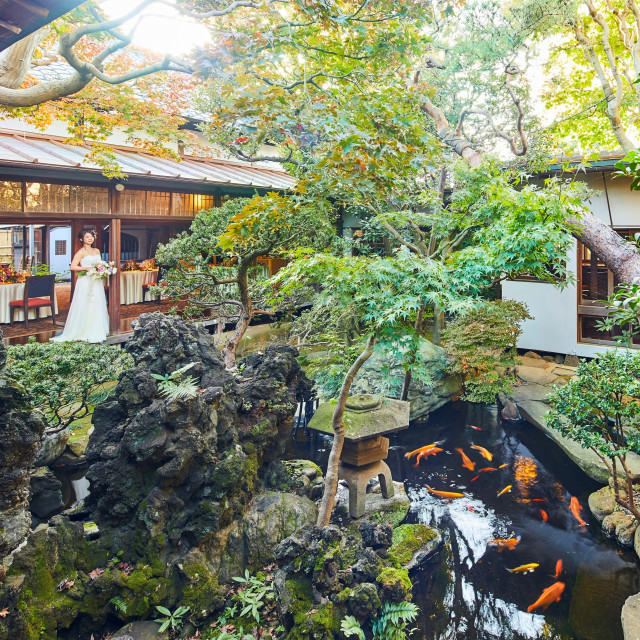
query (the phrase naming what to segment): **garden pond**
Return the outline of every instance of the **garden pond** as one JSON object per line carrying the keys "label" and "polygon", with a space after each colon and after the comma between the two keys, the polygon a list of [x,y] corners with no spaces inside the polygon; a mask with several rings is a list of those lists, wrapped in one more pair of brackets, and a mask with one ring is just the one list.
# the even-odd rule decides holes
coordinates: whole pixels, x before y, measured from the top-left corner
{"label": "garden pond", "polygon": [[[421,629],[412,636],[440,640],[623,640],[620,613],[626,597],[640,591],[640,574],[636,555],[608,540],[588,510],[587,497],[601,486],[589,479],[554,443],[528,423],[501,424],[495,407],[454,402],[432,414],[427,422],[414,422],[409,429],[393,437],[387,460],[395,480],[403,480],[412,504],[406,522],[420,522],[440,528],[446,541],[441,553],[413,573],[414,598],[422,611]],[[289,446],[290,457],[312,459],[325,469],[332,439],[316,436],[308,440],[299,435]],[[527,610],[553,582],[558,560],[563,561],[560,579],[566,586],[560,601],[528,614]],[[415,457],[408,461],[403,454],[438,440],[443,451],[415,465]],[[465,493],[465,497],[449,501],[433,496],[425,486],[433,489]],[[578,498],[586,526],[581,526],[569,508],[572,496]],[[489,542],[498,538],[520,540],[513,549],[499,549]],[[475,465],[475,470],[466,469],[457,448],[461,448]],[[471,445],[482,446],[493,454],[493,461],[488,462]],[[508,571],[532,563],[539,565],[530,573]],[[480,469],[489,467],[497,470],[477,473]],[[511,490],[497,495],[511,484]]]}

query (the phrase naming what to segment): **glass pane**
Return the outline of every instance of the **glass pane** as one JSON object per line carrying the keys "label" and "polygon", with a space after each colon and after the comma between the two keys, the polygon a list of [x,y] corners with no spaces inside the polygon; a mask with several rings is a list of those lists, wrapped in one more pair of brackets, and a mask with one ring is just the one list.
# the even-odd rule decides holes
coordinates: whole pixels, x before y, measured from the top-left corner
{"label": "glass pane", "polygon": [[124,215],[144,215],[145,211],[145,204],[146,192],[141,190],[133,190],[127,189],[121,193],[121,213]]}
{"label": "glass pane", "polygon": [[174,193],[174,199],[173,214],[178,216],[180,215],[193,216],[198,212],[204,210],[209,210],[215,206],[214,195],[208,194]]}
{"label": "glass pane", "polygon": [[107,188],[88,186],[70,186],[70,211],[78,213],[101,214],[109,214],[109,192]]}
{"label": "glass pane", "polygon": [[20,182],[0,181],[0,210],[5,211],[21,211],[22,207],[21,184]]}
{"label": "glass pane", "polygon": [[64,212],[71,212],[69,196],[70,189],[69,185],[63,185],[39,183],[27,183],[26,206],[26,210],[32,212],[43,212],[47,213]]}

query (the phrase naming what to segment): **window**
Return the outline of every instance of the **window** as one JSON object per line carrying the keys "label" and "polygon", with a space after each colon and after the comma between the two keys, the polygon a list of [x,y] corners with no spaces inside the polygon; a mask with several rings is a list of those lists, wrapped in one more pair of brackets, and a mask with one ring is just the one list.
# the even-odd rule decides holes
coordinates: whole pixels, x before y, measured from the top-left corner
{"label": "window", "polygon": [[[615,338],[621,334],[619,328],[611,332],[600,331],[597,327],[598,322],[608,315],[606,304],[607,299],[611,296],[619,282],[614,276],[598,258],[586,247],[578,242],[578,341],[587,343],[604,344],[615,344]],[[633,241],[637,229],[618,229],[617,233]],[[640,337],[636,337],[632,344],[640,346]]]}
{"label": "window", "polygon": [[22,211],[22,186],[20,182],[16,182],[0,181],[0,210],[5,211]]}
{"label": "window", "polygon": [[37,183],[26,183],[26,211],[31,212],[54,213],[62,212],[67,213],[78,213],[109,214],[109,193],[107,188],[100,187]]}
{"label": "window", "polygon": [[172,214],[178,216],[194,216],[200,211],[212,209],[215,205],[214,195],[209,194],[173,193],[173,209]]}
{"label": "window", "polygon": [[55,243],[55,255],[66,255],[67,251],[67,241],[65,240],[56,240]]}

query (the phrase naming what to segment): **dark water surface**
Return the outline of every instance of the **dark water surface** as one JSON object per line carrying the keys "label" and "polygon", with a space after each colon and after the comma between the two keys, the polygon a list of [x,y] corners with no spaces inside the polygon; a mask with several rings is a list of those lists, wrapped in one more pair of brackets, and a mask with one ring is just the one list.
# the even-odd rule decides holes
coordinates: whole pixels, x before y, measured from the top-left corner
{"label": "dark water surface", "polygon": [[[407,521],[437,526],[445,536],[445,547],[438,557],[412,575],[416,601],[422,608],[424,637],[433,640],[623,640],[619,613],[626,598],[640,590],[640,574],[635,553],[622,550],[603,536],[600,526],[588,511],[587,496],[600,486],[588,478],[551,440],[526,423],[500,425],[494,407],[454,403],[432,414],[427,423],[416,423],[393,438],[387,461],[396,480],[403,480],[412,505]],[[291,442],[290,455],[313,460],[325,469],[331,440],[319,437],[312,440]],[[553,575],[559,558],[564,565],[560,579],[566,586],[559,602],[527,614],[527,607],[536,601],[544,589],[557,582]],[[442,439],[444,451],[421,462],[416,469],[403,453]],[[521,538],[516,548],[501,552],[487,543],[494,538]],[[428,493],[426,484],[435,489],[465,493],[465,497],[447,502]],[[569,509],[571,496],[577,497],[582,507],[582,517],[589,525],[581,528]],[[509,573],[509,569],[530,563],[541,565],[532,573]],[[476,466],[474,472],[464,468],[456,448],[461,448]],[[494,456],[490,463],[469,446],[473,444],[487,448]],[[477,473],[480,468],[506,466],[498,471]],[[513,489],[499,498],[496,494],[509,484]],[[549,519],[544,523],[540,508],[545,511]]]}

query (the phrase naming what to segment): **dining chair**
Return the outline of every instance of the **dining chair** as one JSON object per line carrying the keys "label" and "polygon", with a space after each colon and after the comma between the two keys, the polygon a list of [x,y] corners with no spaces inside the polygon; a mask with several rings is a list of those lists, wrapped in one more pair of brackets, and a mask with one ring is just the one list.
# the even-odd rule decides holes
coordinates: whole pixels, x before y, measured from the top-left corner
{"label": "dining chair", "polygon": [[[163,265],[159,265],[157,277],[155,282],[146,283],[142,284],[142,299],[145,303],[145,296],[149,288],[150,287],[155,286],[160,283],[163,277],[170,269],[169,267]],[[153,300],[148,300],[151,302]]]}
{"label": "dining chair", "polygon": [[28,312],[33,309],[37,310],[43,307],[50,307],[53,324],[56,327],[55,298],[55,274],[50,275],[36,276],[27,277],[24,284],[23,299],[10,301],[10,325],[13,326],[14,322],[14,312],[17,310],[23,310],[24,314],[25,329],[28,329]]}

